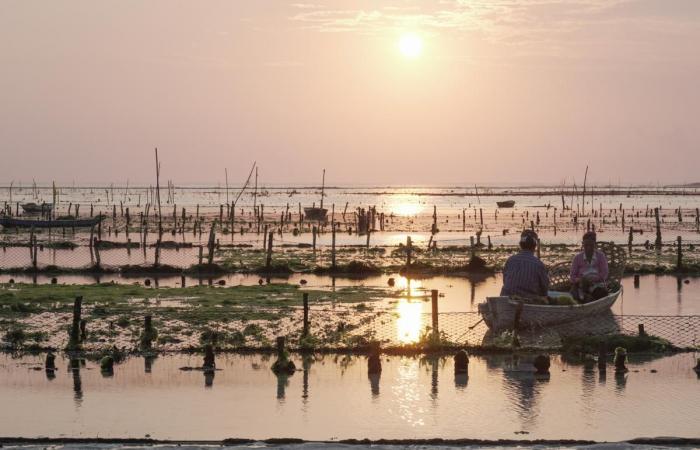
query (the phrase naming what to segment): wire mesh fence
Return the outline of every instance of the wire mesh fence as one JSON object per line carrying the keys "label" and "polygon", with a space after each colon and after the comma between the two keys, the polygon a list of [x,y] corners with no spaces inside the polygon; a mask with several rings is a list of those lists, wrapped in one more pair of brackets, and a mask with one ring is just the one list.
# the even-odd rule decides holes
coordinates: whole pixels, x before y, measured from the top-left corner
{"label": "wire mesh fence", "polygon": [[[637,335],[639,331],[639,325],[643,325],[644,332],[667,340],[676,346],[683,348],[696,348],[700,343],[700,315],[674,316],[628,315],[615,315],[608,313],[586,319],[543,327],[524,327],[519,329],[518,334],[521,345],[528,347],[540,347],[555,348],[560,347],[563,338],[575,336],[601,336],[614,334]],[[497,346],[506,342],[501,333],[491,331],[483,321],[481,314],[474,312],[455,312],[451,313],[439,313],[437,324],[441,339],[448,343],[473,347],[486,346]],[[398,346],[419,341],[433,331],[432,314],[423,314],[414,318],[382,316],[376,318],[359,331],[389,346]]]}
{"label": "wire mesh fence", "polygon": [[[303,346],[303,307],[257,308],[253,314],[243,308],[217,312],[201,312],[181,300],[154,301],[146,301],[129,307],[115,308],[93,305],[84,308],[83,317],[87,319],[87,338],[82,346],[88,351],[114,347],[130,349],[138,348],[145,316],[150,316],[159,334],[153,345],[160,350],[174,351],[198,348],[214,336],[218,347],[228,350],[247,348],[272,348],[277,336],[286,336],[291,347]],[[420,350],[427,349],[436,326],[441,345],[491,349],[497,347],[508,348],[513,344],[511,331],[492,332],[477,312],[438,313],[436,323],[432,314],[392,311],[363,311],[348,307],[315,307],[310,309],[309,336],[308,344],[318,349],[331,350],[361,348],[376,340],[385,348],[409,347]],[[566,337],[603,336],[616,334],[637,335],[642,324],[645,333],[664,339],[682,349],[700,349],[700,315],[676,316],[614,315],[609,312],[587,319],[544,327],[521,327],[517,334],[522,348],[560,349]],[[29,339],[34,336],[39,347],[63,348],[67,346],[72,313],[68,306],[53,310],[27,315],[14,324],[0,320],[0,338],[9,336],[8,332],[19,324]]]}

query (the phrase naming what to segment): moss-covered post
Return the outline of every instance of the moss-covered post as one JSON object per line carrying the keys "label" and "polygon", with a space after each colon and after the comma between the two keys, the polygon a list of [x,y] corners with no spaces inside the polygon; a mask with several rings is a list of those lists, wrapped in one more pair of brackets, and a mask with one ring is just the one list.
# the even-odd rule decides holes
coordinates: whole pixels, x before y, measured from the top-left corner
{"label": "moss-covered post", "polygon": [[215,231],[216,221],[214,221],[211,226],[210,231],[208,242],[208,259],[207,261],[209,265],[213,264],[214,257],[215,241]]}
{"label": "moss-covered post", "polygon": [[642,323],[638,324],[638,333],[639,337],[643,337],[647,336],[644,325],[645,324]]}
{"label": "moss-covered post", "polygon": [[332,268],[335,269],[336,267],[336,225],[334,221],[332,223],[332,239],[331,258]]}
{"label": "moss-covered post", "polygon": [[368,375],[378,374],[382,372],[382,368],[380,356],[380,343],[375,341],[370,343],[369,347],[368,366]]}
{"label": "moss-covered post", "polygon": [[431,308],[432,326],[433,338],[437,340],[439,337],[438,309],[438,290],[433,289],[431,292]]}
{"label": "moss-covered post", "polygon": [[101,267],[101,263],[100,248],[98,238],[94,238],[93,245],[95,260],[95,268],[99,270]]}
{"label": "moss-covered post", "polygon": [[536,370],[536,375],[549,375],[550,371],[549,370],[551,364],[550,361],[550,357],[547,355],[541,354],[536,356],[533,364]]}
{"label": "moss-covered post", "polygon": [[633,229],[631,225],[629,229],[628,242],[628,252],[631,257],[632,252],[633,238]]}
{"label": "moss-covered post", "polygon": [[81,319],[79,324],[80,328],[80,341],[82,342],[86,340],[87,338],[87,330],[86,328],[87,324],[87,320],[85,319]]}
{"label": "moss-covered post", "polygon": [[216,365],[215,364],[215,357],[214,348],[211,343],[207,343],[204,347],[204,353],[205,351],[204,359],[202,367],[204,371],[211,371],[215,370]]}
{"label": "moss-covered post", "polygon": [[455,374],[468,374],[469,359],[466,350],[460,350],[455,354],[454,359],[454,368]]}
{"label": "moss-covered post", "polygon": [[288,354],[285,348],[285,337],[281,336],[276,338],[277,357],[278,359],[273,363],[272,370],[275,374],[282,375],[289,375],[293,374],[296,370],[295,364],[288,358]]}
{"label": "moss-covered post", "polygon": [[662,240],[660,223],[659,208],[654,208],[656,231],[655,249],[660,252],[662,245]]}
{"label": "moss-covered post", "polygon": [[50,351],[49,351],[46,356],[45,363],[45,370],[50,371],[52,371],[56,369],[55,362],[55,354],[54,354]]}
{"label": "moss-covered post", "polygon": [[622,374],[628,372],[626,365],[627,359],[627,353],[625,348],[621,347],[617,347],[615,350],[614,362],[615,366],[615,374]]}
{"label": "moss-covered post", "polygon": [[78,348],[80,343],[80,333],[81,313],[83,296],[77,296],[74,301],[73,313],[73,317],[69,340],[68,348],[73,349]]}
{"label": "moss-covered post", "polygon": [[272,254],[273,242],[274,232],[270,231],[268,234],[267,252],[266,261],[266,267],[269,271],[271,269],[272,259]]}
{"label": "moss-covered post", "polygon": [[89,245],[89,249],[91,260],[91,264],[94,264],[94,252],[93,248],[94,244],[94,224],[90,229]]}
{"label": "moss-covered post", "polygon": [[110,355],[107,355],[100,359],[100,365],[101,373],[105,376],[109,376],[113,375],[114,357]]}
{"label": "moss-covered post", "polygon": [[412,241],[410,236],[407,236],[406,249],[406,267],[410,267],[410,266],[412,262]]}
{"label": "moss-covered post", "polygon": [[309,332],[309,310],[308,293],[303,293],[303,323],[302,338],[308,337]]}
{"label": "moss-covered post", "polygon": [[152,315],[146,315],[144,319],[144,328],[141,336],[140,343],[142,349],[150,349],[152,346],[152,342],[157,338],[157,332],[154,327],[152,323]]}
{"label": "moss-covered post", "polygon": [[318,230],[316,225],[315,224],[312,228],[312,248],[313,254],[315,257],[316,253],[316,243]]}

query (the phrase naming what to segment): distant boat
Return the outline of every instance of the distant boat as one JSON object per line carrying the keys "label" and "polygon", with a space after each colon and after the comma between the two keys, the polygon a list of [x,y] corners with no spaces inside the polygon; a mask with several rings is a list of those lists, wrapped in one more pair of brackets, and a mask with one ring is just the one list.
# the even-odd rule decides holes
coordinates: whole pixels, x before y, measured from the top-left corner
{"label": "distant boat", "polygon": [[98,224],[103,218],[103,216],[98,216],[87,219],[67,219],[45,220],[19,219],[8,217],[0,217],[0,225],[7,228],[79,228],[92,227]]}
{"label": "distant boat", "polygon": [[305,207],[304,209],[305,219],[309,221],[314,221],[325,222],[327,219],[327,215],[328,211],[326,208],[312,207]]}
{"label": "distant boat", "polygon": [[508,200],[504,201],[499,201],[497,202],[497,206],[500,208],[510,208],[514,207],[515,203],[515,201],[513,200]]}
{"label": "distant boat", "polygon": [[326,222],[328,210],[325,208],[323,208],[323,203],[325,183],[325,168],[323,172],[321,192],[321,196],[320,207],[304,207],[305,220],[311,221]]}
{"label": "distant boat", "polygon": [[53,203],[45,203],[39,204],[32,202],[28,202],[30,203],[25,203],[21,205],[21,206],[26,213],[46,213],[50,212],[53,208]]}

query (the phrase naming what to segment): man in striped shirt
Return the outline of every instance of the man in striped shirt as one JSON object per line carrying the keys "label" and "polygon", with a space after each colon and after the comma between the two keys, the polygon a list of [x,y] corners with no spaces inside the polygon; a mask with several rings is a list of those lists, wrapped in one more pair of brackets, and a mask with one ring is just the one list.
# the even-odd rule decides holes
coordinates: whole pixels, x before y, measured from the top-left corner
{"label": "man in striped shirt", "polygon": [[547,292],[550,284],[548,272],[544,264],[536,257],[534,253],[538,243],[538,238],[536,233],[532,230],[525,230],[521,235],[520,243],[521,251],[507,259],[503,272],[503,286],[501,292],[501,296],[542,297],[547,296]]}

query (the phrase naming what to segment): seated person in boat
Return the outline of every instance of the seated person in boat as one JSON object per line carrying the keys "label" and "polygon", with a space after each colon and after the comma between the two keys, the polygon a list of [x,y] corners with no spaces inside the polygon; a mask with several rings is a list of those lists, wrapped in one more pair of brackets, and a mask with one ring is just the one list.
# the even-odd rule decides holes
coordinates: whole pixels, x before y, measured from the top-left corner
{"label": "seated person in boat", "polygon": [[585,303],[590,301],[599,299],[608,295],[606,284],[609,272],[607,259],[604,253],[596,248],[596,233],[592,231],[584,234],[582,241],[583,245],[583,251],[576,255],[573,260],[571,269],[570,278],[572,285],[572,296],[581,303]]}
{"label": "seated person in boat", "polygon": [[535,254],[535,250],[537,246],[538,236],[533,230],[525,230],[521,235],[519,244],[521,249],[520,252],[508,258],[504,267],[503,274],[503,286],[501,292],[501,296],[514,296],[535,299],[546,299],[547,294],[550,282],[547,269],[543,263]]}

